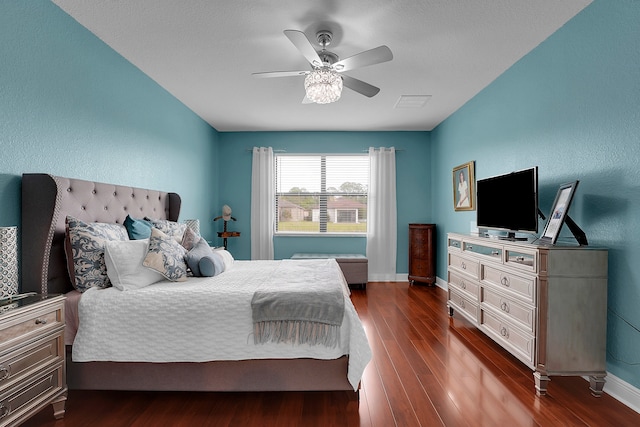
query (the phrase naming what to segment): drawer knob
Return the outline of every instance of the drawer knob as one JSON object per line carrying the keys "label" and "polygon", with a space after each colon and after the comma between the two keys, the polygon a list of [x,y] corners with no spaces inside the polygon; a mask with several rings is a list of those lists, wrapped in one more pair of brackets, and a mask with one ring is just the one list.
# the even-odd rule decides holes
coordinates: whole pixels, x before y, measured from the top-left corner
{"label": "drawer knob", "polygon": [[495,250],[491,252],[491,255],[494,256],[499,256],[500,254],[500,252],[496,250]]}
{"label": "drawer knob", "polygon": [[47,323],[47,320],[45,319],[36,319],[35,322],[35,324],[43,324],[43,325]]}
{"label": "drawer knob", "polygon": [[504,276],[501,279],[501,284],[504,286],[509,287],[509,281],[508,277]]}
{"label": "drawer knob", "polygon": [[9,377],[9,369],[6,367],[2,365],[0,365],[0,381],[1,381]]}
{"label": "drawer knob", "polygon": [[463,281],[461,281],[460,285],[462,289],[466,289],[466,283]]}
{"label": "drawer knob", "polygon": [[508,339],[509,337],[509,333],[507,328],[506,327],[502,327],[500,331],[500,334],[504,337]]}
{"label": "drawer knob", "polygon": [[465,306],[465,302],[466,301],[462,300],[460,302],[461,309],[462,307],[464,310]]}
{"label": "drawer knob", "polygon": [[461,262],[461,268],[464,270],[466,270],[466,266],[465,262]]}
{"label": "drawer knob", "polygon": [[510,309],[509,311],[509,306],[507,302],[502,302],[501,307],[501,308],[504,312],[509,313]]}
{"label": "drawer knob", "polygon": [[467,246],[468,250],[473,250],[473,246],[471,245],[469,245]]}
{"label": "drawer knob", "polygon": [[5,417],[9,414],[10,410],[9,409],[4,403],[0,403],[0,419],[4,418]]}

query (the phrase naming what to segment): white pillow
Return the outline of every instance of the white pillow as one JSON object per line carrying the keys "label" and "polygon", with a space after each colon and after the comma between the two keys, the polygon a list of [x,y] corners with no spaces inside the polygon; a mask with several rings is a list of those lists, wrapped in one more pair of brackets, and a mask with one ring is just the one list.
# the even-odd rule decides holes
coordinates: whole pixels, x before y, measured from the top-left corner
{"label": "white pillow", "polygon": [[233,265],[234,261],[232,254],[223,248],[217,248],[213,250],[222,257],[224,264],[224,271],[226,271],[230,269]]}
{"label": "white pillow", "polygon": [[118,241],[107,241],[105,244],[105,262],[107,269],[107,274],[113,286],[122,291],[139,289],[154,283],[164,280],[164,277],[158,272],[147,268],[142,265],[148,250],[149,239],[139,239],[141,240]]}

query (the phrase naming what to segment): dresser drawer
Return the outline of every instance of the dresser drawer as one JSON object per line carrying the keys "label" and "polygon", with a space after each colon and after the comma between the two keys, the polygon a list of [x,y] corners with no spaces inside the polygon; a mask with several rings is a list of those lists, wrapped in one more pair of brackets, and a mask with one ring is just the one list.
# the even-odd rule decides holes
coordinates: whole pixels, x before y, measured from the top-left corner
{"label": "dresser drawer", "polygon": [[449,285],[467,298],[469,298],[476,302],[478,301],[479,288],[479,284],[475,281],[458,274],[454,272],[449,272]]}
{"label": "dresser drawer", "polygon": [[413,259],[411,263],[411,268],[410,275],[415,276],[425,277],[434,274],[430,271],[431,269],[431,264],[428,260],[422,259]]}
{"label": "dresser drawer", "polygon": [[449,292],[449,296],[448,300],[450,308],[463,312],[467,317],[471,318],[474,322],[478,321],[479,308],[477,304],[471,300],[456,292],[450,289]]}
{"label": "dresser drawer", "polygon": [[478,261],[463,257],[457,254],[453,253],[449,253],[449,267],[463,273],[467,274],[473,278],[478,280],[479,274],[479,263]]}
{"label": "dresser drawer", "polygon": [[41,367],[49,363],[62,360],[64,348],[63,339],[63,332],[61,330],[56,334],[33,343],[27,346],[22,347],[18,350],[0,357],[0,392],[24,379],[23,377],[32,371]]}
{"label": "dresser drawer", "polygon": [[41,406],[46,401],[59,394],[63,389],[63,384],[64,366],[62,362],[39,372],[32,380],[22,383],[19,387],[14,387],[4,392],[0,392],[0,425],[9,425],[16,421],[25,414],[34,410]]}
{"label": "dresser drawer", "polygon": [[0,352],[26,341],[37,337],[42,334],[64,325],[63,310],[63,305],[61,303],[46,306],[36,310],[28,311],[21,315],[10,317],[5,321],[0,323]]}
{"label": "dresser drawer", "polygon": [[502,263],[502,257],[503,251],[502,247],[496,246],[491,246],[479,244],[472,242],[463,242],[463,250],[467,252],[471,252],[477,255],[488,258],[496,262]]}
{"label": "dresser drawer", "polygon": [[491,288],[483,287],[481,291],[480,301],[483,308],[488,307],[498,312],[512,322],[523,328],[526,332],[534,333],[535,317],[535,308],[522,303],[493,291]]}
{"label": "dresser drawer", "polygon": [[505,346],[519,358],[531,367],[534,363],[535,339],[533,335],[525,332],[500,319],[500,317],[493,314],[486,310],[481,310],[480,317],[480,326],[501,345]]}
{"label": "dresser drawer", "polygon": [[538,268],[537,261],[537,257],[536,252],[532,251],[527,251],[519,249],[518,250],[510,249],[506,249],[505,252],[505,265],[508,265],[509,267],[533,273],[536,273]]}
{"label": "dresser drawer", "polygon": [[494,285],[503,291],[508,293],[513,296],[531,304],[535,305],[536,293],[536,281],[534,277],[526,277],[520,276],[507,272],[501,270],[490,265],[482,265],[481,272],[481,281],[487,283]]}

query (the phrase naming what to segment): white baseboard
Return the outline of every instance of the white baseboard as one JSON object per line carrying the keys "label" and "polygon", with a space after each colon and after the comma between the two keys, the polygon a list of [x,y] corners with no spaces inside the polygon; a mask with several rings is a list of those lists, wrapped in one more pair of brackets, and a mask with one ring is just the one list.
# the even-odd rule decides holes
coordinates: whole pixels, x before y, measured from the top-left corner
{"label": "white baseboard", "polygon": [[[606,381],[603,390],[606,393],[638,413],[640,413],[640,389],[635,387],[612,374],[607,371]],[[448,290],[447,282],[439,277],[436,277],[436,285],[445,290]],[[588,381],[589,377],[583,377]]]}
{"label": "white baseboard", "polygon": [[389,283],[398,282],[408,282],[408,274],[406,273],[396,273],[395,277],[393,280],[389,280],[385,278],[376,277],[376,276],[370,273],[368,276],[368,282],[391,282]]}
{"label": "white baseboard", "polygon": [[436,282],[435,284],[439,287],[445,290],[445,291],[449,289],[448,288],[447,282],[439,277],[436,276]]}
{"label": "white baseboard", "polygon": [[[640,414],[640,389],[637,388],[608,372],[607,371],[606,381],[603,390],[606,393],[630,408]],[[583,378],[588,381],[588,376]]]}

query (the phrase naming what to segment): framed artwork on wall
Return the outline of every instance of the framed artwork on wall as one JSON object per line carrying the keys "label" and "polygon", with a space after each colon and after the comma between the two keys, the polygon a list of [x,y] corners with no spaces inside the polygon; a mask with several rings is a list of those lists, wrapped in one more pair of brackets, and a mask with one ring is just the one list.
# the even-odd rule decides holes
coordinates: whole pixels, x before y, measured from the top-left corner
{"label": "framed artwork on wall", "polygon": [[475,210],[475,184],[474,161],[468,162],[453,168],[452,174],[453,182],[453,193],[454,211],[468,211]]}

